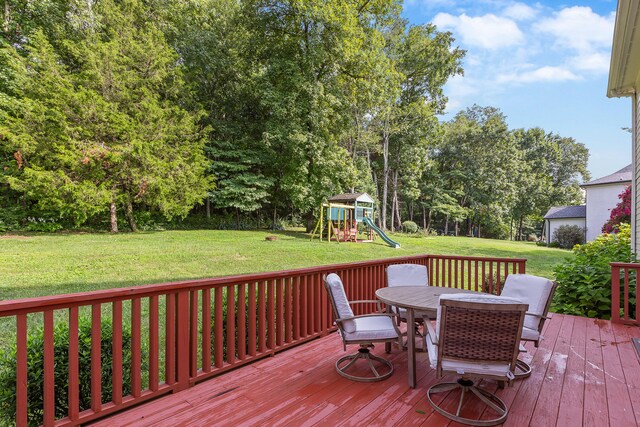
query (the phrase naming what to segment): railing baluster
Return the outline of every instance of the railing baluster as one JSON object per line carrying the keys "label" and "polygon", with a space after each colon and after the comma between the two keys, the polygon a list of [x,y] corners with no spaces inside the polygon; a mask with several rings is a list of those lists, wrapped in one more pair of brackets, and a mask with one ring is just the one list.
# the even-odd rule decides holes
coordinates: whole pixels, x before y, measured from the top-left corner
{"label": "railing baluster", "polygon": [[166,295],[165,302],[165,380],[166,384],[173,385],[176,381],[176,323],[175,312],[176,302],[174,293],[170,293]]}
{"label": "railing baluster", "polygon": [[101,392],[101,304],[93,304],[92,307],[91,343],[91,409],[95,412],[100,412],[102,404],[101,401],[102,397]]}
{"label": "railing baluster", "polygon": [[301,280],[301,306],[305,308],[304,312],[300,312],[301,322],[300,331],[301,337],[306,337],[308,329],[307,330],[308,310],[309,303],[307,293],[307,275],[304,275]]}
{"label": "railing baluster", "polygon": [[236,355],[235,352],[236,335],[235,320],[235,286],[233,285],[226,288],[227,307],[226,326],[227,359],[227,363],[234,364]]}
{"label": "railing baluster", "polygon": [[292,342],[293,330],[293,317],[292,308],[293,301],[292,294],[292,290],[293,278],[285,278],[284,281],[285,291],[284,289],[285,297],[285,304],[284,308],[285,312],[285,342],[288,343]]}
{"label": "railing baluster", "polygon": [[44,312],[44,400],[44,408],[43,426],[53,426],[55,419],[55,394],[54,361],[54,345],[53,326],[54,322],[52,309]]}
{"label": "railing baluster", "polygon": [[301,276],[296,276],[293,284],[293,339],[296,341],[300,339],[300,328],[301,324],[300,305],[301,291],[300,293],[301,283]]}
{"label": "railing baluster", "polygon": [[284,309],[283,279],[275,279],[276,295],[276,346],[282,346],[284,342],[284,328],[283,321],[284,317],[283,313]]}
{"label": "railing baluster", "polygon": [[114,301],[112,305],[112,364],[112,400],[115,405],[122,404],[123,385],[122,381],[123,367],[123,357],[122,350],[123,346],[122,329],[122,301]]}
{"label": "railing baluster", "polygon": [[214,354],[215,366],[220,369],[223,365],[223,353],[224,349],[223,322],[224,321],[223,314],[223,291],[222,287],[218,287],[215,289],[214,308]]}
{"label": "railing baluster", "polygon": [[158,296],[154,295],[149,298],[149,387],[151,391],[157,391],[159,382],[159,311]]}
{"label": "railing baluster", "polygon": [[248,308],[249,313],[248,320],[248,338],[249,356],[256,356],[256,283],[252,282],[248,284],[249,288],[249,292],[248,293],[249,297]]}
{"label": "railing baluster", "polygon": [[[178,291],[176,298],[176,369],[177,391],[182,391],[189,387],[189,364],[190,360],[189,353],[189,310],[190,306],[189,301],[189,291],[185,289]],[[132,356],[135,354],[132,348]]]}
{"label": "railing baluster", "polygon": [[134,298],[131,303],[131,355],[132,359],[131,374],[131,394],[136,398],[141,395],[141,298]]}
{"label": "railing baluster", "polygon": [[624,303],[623,307],[624,313],[624,320],[626,321],[630,320],[629,315],[629,276],[630,270],[626,268],[622,271],[624,271]]}
{"label": "railing baluster", "polygon": [[275,336],[275,302],[274,281],[270,280],[266,282],[267,290],[267,310],[268,324],[267,322],[268,330],[268,348],[271,350],[275,350],[276,337]]}
{"label": "railing baluster", "polygon": [[190,358],[189,363],[189,373],[190,377],[194,378],[197,376],[198,366],[198,362],[197,358],[198,354],[198,290],[193,290],[190,292],[189,329]]}
{"label": "railing baluster", "polygon": [[16,425],[19,427],[26,427],[28,423],[28,399],[27,376],[27,369],[28,365],[27,356],[27,314],[18,314],[16,317],[16,327],[17,335],[16,340],[17,350],[16,359],[17,357],[16,392]]}
{"label": "railing baluster", "polygon": [[246,356],[246,336],[247,332],[246,327],[246,298],[245,283],[240,283],[238,286],[238,296],[237,331],[238,342],[237,347],[238,359],[244,360]]}
{"label": "railing baluster", "polygon": [[264,353],[266,350],[266,327],[265,323],[266,319],[266,313],[265,290],[264,281],[260,281],[258,284],[258,343],[258,349],[259,353]]}
{"label": "railing baluster", "polygon": [[68,396],[68,415],[71,421],[77,420],[79,416],[79,343],[78,330],[79,324],[78,307],[74,306],[69,309],[69,356],[68,373],[69,377]]}
{"label": "railing baluster", "polygon": [[211,289],[206,288],[202,292],[202,368],[204,372],[211,372]]}

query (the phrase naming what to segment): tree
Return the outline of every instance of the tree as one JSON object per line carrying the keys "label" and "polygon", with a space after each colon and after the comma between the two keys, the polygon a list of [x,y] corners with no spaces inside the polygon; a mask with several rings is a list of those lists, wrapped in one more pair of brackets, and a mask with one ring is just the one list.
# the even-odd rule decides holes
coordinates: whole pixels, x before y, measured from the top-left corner
{"label": "tree", "polygon": [[[53,212],[78,224],[97,214],[109,211],[112,232],[117,232],[117,210],[123,210],[131,229],[135,231],[134,206],[156,209],[167,217],[186,215],[194,204],[202,200],[210,183],[204,177],[205,163],[201,130],[197,124],[201,112],[190,113],[179,104],[189,93],[182,79],[182,71],[176,57],[142,2],[137,0],[116,1],[104,0],[90,7],[86,6],[75,15],[80,42],[71,37],[63,43],[74,55],[73,62],[58,54],[42,30],[37,30],[29,39],[26,57],[17,59],[19,73],[24,82],[20,111],[5,117],[5,126],[12,130],[6,137],[22,153],[23,167],[20,174],[7,178],[11,188],[24,194],[43,211]],[[5,46],[3,50],[16,57],[13,46]]]}
{"label": "tree", "polygon": [[510,206],[515,196],[515,184],[513,180],[519,158],[517,150],[507,126],[504,115],[497,109],[492,107],[482,107],[475,105],[459,113],[447,124],[445,136],[436,154],[440,172],[443,176],[449,189],[458,195],[458,203],[462,208],[467,208],[468,232],[488,219],[487,212],[501,212]]}

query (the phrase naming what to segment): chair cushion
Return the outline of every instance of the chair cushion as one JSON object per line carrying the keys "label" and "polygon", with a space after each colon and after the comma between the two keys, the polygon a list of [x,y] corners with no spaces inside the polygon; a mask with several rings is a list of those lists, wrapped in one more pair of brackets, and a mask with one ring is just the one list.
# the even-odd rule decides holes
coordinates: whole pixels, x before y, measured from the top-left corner
{"label": "chair cushion", "polygon": [[[333,273],[326,276],[326,282],[331,293],[339,318],[349,318],[354,316],[353,312],[349,304],[349,302],[346,296],[342,282],[340,278],[337,274]],[[345,332],[353,332],[357,329],[354,320],[347,320],[342,322],[342,326]]]}
{"label": "chair cushion", "polygon": [[417,286],[428,285],[428,271],[426,266],[415,264],[395,264],[387,267],[386,274],[387,272],[387,286]]}
{"label": "chair cushion", "polygon": [[523,329],[521,337],[522,340],[533,341],[538,341],[540,338],[540,334],[537,329],[532,329],[525,327],[523,327]]}
{"label": "chair cushion", "polygon": [[[524,303],[529,305],[528,312],[542,316],[553,287],[553,282],[548,279],[536,276],[525,274],[510,274],[506,279],[501,296],[509,297],[518,299]],[[538,330],[541,319],[534,316],[525,316],[524,326],[531,329]]]}
{"label": "chair cushion", "polygon": [[496,363],[486,362],[481,364],[479,363],[471,363],[452,360],[442,360],[442,369],[445,371],[450,371],[455,372],[460,375],[470,374],[485,375],[491,375],[509,377],[510,375],[510,365],[503,363]]}
{"label": "chair cushion", "polygon": [[398,336],[392,320],[389,316],[381,315],[370,315],[372,316],[362,317],[353,320],[355,327],[354,331],[345,331],[344,337],[345,341],[365,340],[376,340],[397,338]]}

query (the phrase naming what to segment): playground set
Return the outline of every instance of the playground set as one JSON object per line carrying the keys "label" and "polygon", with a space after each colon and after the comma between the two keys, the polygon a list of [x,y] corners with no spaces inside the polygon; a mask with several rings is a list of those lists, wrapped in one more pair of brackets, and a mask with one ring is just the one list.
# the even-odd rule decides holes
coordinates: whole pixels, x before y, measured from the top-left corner
{"label": "playground set", "polygon": [[[388,237],[373,221],[375,201],[366,193],[347,193],[333,196],[320,206],[320,216],[312,234],[311,239],[318,235],[320,241],[323,241],[323,237],[326,231],[326,241],[333,240],[339,242],[373,242],[375,234],[379,235],[390,247],[399,248],[399,244]],[[361,223],[365,224],[367,239],[358,240],[358,226]]]}

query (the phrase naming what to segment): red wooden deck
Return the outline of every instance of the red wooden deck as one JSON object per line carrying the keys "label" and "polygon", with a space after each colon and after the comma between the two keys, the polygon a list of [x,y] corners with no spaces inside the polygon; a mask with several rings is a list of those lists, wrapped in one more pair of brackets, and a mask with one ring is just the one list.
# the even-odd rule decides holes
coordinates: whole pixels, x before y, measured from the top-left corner
{"label": "red wooden deck", "polygon": [[[426,389],[436,382],[435,372],[428,367],[425,353],[418,354],[418,384],[415,390],[408,387],[405,353],[395,348],[388,357],[394,362],[395,374],[389,379],[376,383],[356,383],[341,377],[334,371],[334,361],[344,354],[340,338],[335,334],[324,337],[203,382],[192,388],[141,405],[97,422],[94,426],[154,426],[318,425],[325,426],[348,425],[412,425],[433,426],[458,425],[433,412],[425,397]],[[555,314],[545,326],[544,339],[538,349],[527,343],[528,353],[521,356],[533,366],[533,376],[497,392],[511,409],[505,426],[634,426],[640,424],[640,363],[630,341],[632,337],[640,337],[640,328],[585,318]],[[468,405],[463,411],[466,416],[483,417],[481,410]],[[373,352],[384,354],[384,346],[380,345]],[[495,390],[495,385],[485,381],[485,387]],[[453,396],[442,396],[455,406]]]}

